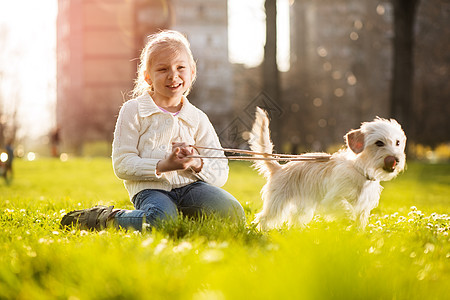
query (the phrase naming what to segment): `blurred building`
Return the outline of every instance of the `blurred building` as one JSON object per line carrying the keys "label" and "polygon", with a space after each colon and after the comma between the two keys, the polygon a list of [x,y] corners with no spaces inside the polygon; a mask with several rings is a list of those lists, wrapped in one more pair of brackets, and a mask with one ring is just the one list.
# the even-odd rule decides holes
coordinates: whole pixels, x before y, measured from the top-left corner
{"label": "blurred building", "polygon": [[198,79],[189,98],[191,102],[203,109],[218,127],[222,126],[227,115],[231,110],[232,70],[228,62],[227,25],[227,0],[165,0],[58,0],[57,38],[57,123],[61,131],[62,150],[82,154],[84,144],[96,141],[111,142],[118,111],[123,102],[129,99],[136,73],[140,51],[145,44],[147,36],[161,29],[176,29],[187,35],[198,64]]}
{"label": "blurred building", "polygon": [[173,6],[175,19],[173,28],[182,32],[188,36],[194,56],[197,62],[197,79],[189,99],[206,112],[218,130],[225,126],[232,112],[233,76],[233,72],[232,67],[228,60],[228,27],[227,0],[175,0]]}
{"label": "blurred building", "polygon": [[285,124],[286,132],[293,139],[289,142],[305,145],[310,150],[326,150],[327,145],[342,144],[344,135],[349,129],[359,127],[361,121],[371,121],[375,116],[388,117],[390,112],[390,85],[392,61],[392,9],[390,3],[366,0],[360,1],[334,0],[320,1],[294,1],[291,7],[291,68],[286,77],[287,86],[284,92],[284,105],[287,117]]}
{"label": "blurred building", "polygon": [[[297,151],[324,150],[333,145],[341,145],[346,132],[377,116],[390,117],[390,99],[393,59],[392,41],[394,37],[392,5],[390,1],[352,0],[290,0],[290,70],[280,74],[281,94],[278,99],[270,99],[264,92],[262,66],[248,69],[241,65],[230,66],[228,59],[228,35],[227,0],[59,0],[57,58],[58,56],[57,119],[64,151],[82,152],[83,144],[100,140],[110,144],[118,111],[132,87],[136,72],[139,54],[149,34],[164,28],[177,29],[187,35],[198,66],[198,78],[188,99],[209,115],[224,145],[228,147],[245,147],[242,133],[250,129],[253,119],[254,106],[277,106],[283,127],[282,134],[284,145],[297,145]],[[415,63],[414,96],[411,101],[415,132],[407,132],[408,136],[429,144],[448,140],[448,114],[450,110],[448,76],[448,43],[438,41],[449,35],[448,5],[442,0],[432,0],[429,6],[422,1],[415,22]]]}

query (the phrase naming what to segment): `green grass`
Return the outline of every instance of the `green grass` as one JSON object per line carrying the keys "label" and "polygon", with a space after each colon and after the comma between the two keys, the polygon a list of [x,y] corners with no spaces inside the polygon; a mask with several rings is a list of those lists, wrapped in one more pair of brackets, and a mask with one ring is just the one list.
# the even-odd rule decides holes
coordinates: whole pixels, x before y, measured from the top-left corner
{"label": "green grass", "polygon": [[261,206],[259,191],[265,181],[246,163],[232,163],[229,180],[225,188],[239,199],[247,213],[247,225],[236,225],[212,218],[195,221],[184,219],[166,224],[161,229],[143,233],[112,230],[93,232],[59,229],[59,219],[69,210],[89,207],[100,203],[125,208],[133,208],[121,181],[114,177],[110,159],[73,159],[63,163],[57,160],[43,159],[31,162],[16,160],[15,179],[9,187],[0,182],[0,299],[444,299],[449,292],[450,268],[449,208],[450,202],[450,165],[410,163],[407,171],[395,180],[385,183],[379,207],[373,211],[369,225],[365,232],[359,232],[347,222],[326,222],[319,216],[305,229],[283,229],[260,233],[250,223]]}

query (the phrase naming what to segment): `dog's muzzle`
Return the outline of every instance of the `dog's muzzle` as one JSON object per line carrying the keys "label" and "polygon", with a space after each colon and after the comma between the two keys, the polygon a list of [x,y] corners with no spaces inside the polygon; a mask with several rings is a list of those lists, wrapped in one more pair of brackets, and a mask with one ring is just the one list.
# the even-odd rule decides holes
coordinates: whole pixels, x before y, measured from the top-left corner
{"label": "dog's muzzle", "polygon": [[383,169],[388,172],[392,172],[394,171],[396,167],[399,162],[399,159],[393,156],[387,156],[384,160],[384,165]]}

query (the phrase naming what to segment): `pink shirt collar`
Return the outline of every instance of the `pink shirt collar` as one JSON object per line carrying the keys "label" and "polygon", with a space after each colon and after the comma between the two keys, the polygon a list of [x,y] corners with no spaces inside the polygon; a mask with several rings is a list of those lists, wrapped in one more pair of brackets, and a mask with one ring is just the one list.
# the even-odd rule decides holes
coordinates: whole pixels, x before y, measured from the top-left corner
{"label": "pink shirt collar", "polygon": [[181,111],[174,112],[170,112],[163,108],[158,106],[158,108],[162,111],[166,113],[172,114],[173,116],[177,116],[180,112]]}

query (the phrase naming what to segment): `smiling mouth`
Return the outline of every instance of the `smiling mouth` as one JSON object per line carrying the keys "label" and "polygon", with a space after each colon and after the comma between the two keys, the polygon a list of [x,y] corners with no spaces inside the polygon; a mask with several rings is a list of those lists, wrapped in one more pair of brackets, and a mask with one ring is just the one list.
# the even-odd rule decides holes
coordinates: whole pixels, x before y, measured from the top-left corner
{"label": "smiling mouth", "polygon": [[183,83],[179,83],[175,84],[167,85],[167,87],[171,89],[175,89],[179,88],[182,84]]}

